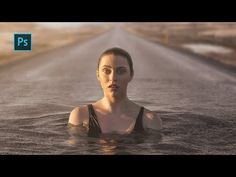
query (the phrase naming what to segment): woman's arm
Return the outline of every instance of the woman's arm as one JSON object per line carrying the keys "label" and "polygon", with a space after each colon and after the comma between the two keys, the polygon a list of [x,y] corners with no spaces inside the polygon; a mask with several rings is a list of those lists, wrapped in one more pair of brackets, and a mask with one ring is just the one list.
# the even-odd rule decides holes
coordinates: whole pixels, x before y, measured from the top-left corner
{"label": "woman's arm", "polygon": [[145,128],[148,128],[156,130],[161,130],[162,128],[162,121],[160,117],[154,112],[147,110],[145,110],[144,115],[145,115],[144,118],[144,122]]}
{"label": "woman's arm", "polygon": [[68,123],[74,125],[78,125],[83,123],[85,115],[85,108],[81,107],[78,107],[74,108],[70,114]]}

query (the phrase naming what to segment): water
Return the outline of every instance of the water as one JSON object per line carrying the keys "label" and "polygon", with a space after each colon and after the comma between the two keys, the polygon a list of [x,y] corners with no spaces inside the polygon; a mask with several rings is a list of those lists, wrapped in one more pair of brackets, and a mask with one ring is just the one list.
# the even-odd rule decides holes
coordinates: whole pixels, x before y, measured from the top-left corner
{"label": "water", "polygon": [[[55,90],[53,94],[50,90],[44,89],[38,89],[36,94],[31,95],[31,103],[27,103],[26,98],[19,99],[17,105],[17,99],[9,101],[8,105],[2,106],[2,118],[0,124],[0,154],[103,154],[107,155],[116,154],[153,154],[157,155],[186,154],[236,154],[236,138],[235,99],[231,93],[235,91],[231,86],[235,83],[217,83],[208,81],[206,85],[196,83],[192,84],[175,80],[163,79],[165,80],[154,79],[136,78],[130,85],[128,90],[129,96],[133,101],[154,111],[163,119],[163,129],[161,132],[150,130],[145,134],[141,135],[127,135],[107,134],[99,138],[92,138],[88,137],[84,128],[80,127],[69,127],[67,123],[68,122],[69,114],[73,107],[65,103],[75,99],[74,95],[68,96],[71,93],[76,93],[76,96],[84,100],[75,104],[80,105],[87,104],[96,100],[96,95],[100,96],[97,91],[98,85],[93,82],[81,81],[84,87],[81,86],[78,92],[69,90],[61,93],[60,98],[54,96],[58,94]],[[88,87],[95,95],[87,93]],[[60,88],[66,87],[67,83],[63,83]],[[143,83],[141,88],[137,89],[141,82]],[[22,88],[19,84],[16,88]],[[4,113],[9,116],[3,117]]]}
{"label": "water", "polygon": [[67,124],[69,114],[64,114],[52,115],[35,118],[30,118],[18,120],[9,120],[1,121],[0,128],[0,133],[1,137],[0,144],[1,154],[85,154],[103,154],[107,155],[118,154],[149,154],[220,154],[235,154],[236,141],[235,138],[236,133],[235,120],[220,121],[213,117],[209,117],[201,115],[197,115],[189,113],[157,112],[162,117],[164,126],[163,130],[161,132],[150,130],[145,134],[141,135],[139,134],[128,135],[106,134],[99,138],[93,138],[87,137],[85,130],[81,127],[69,127]]}

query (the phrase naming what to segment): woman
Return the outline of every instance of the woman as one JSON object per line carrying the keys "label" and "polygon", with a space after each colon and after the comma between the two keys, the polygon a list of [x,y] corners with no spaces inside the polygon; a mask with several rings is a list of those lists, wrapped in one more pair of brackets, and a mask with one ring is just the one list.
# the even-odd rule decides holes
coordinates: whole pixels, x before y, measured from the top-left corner
{"label": "woman", "polygon": [[139,105],[128,99],[127,94],[127,88],[128,84],[132,79],[134,75],[132,59],[130,55],[124,50],[120,48],[111,48],[102,53],[99,59],[96,74],[104,93],[104,97],[96,102],[92,104],[74,108],[70,115],[69,120],[69,124],[76,125],[82,125],[88,128],[88,136],[98,136],[103,133],[111,133],[113,132],[121,134],[129,133],[134,132],[143,132],[148,129],[160,130],[162,126],[162,122],[160,118],[153,112]]}

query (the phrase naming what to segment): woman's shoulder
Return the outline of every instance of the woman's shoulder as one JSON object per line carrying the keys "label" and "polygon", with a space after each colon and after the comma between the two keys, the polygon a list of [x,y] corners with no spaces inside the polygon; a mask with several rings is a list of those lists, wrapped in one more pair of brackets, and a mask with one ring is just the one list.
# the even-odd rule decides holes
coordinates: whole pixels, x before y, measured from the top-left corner
{"label": "woman's shoulder", "polygon": [[88,107],[87,105],[84,105],[76,107],[71,111],[69,118],[69,122],[67,123],[74,125],[78,125],[83,123],[86,119],[87,117],[88,119]]}
{"label": "woman's shoulder", "polygon": [[162,129],[162,121],[159,115],[154,111],[152,111],[144,107],[144,111],[143,115],[145,127],[148,128],[158,130]]}

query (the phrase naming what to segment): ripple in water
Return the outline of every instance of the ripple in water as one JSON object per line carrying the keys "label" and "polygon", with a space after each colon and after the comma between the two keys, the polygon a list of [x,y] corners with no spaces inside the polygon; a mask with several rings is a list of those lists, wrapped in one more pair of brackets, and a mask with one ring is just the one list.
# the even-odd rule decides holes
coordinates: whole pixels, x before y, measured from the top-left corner
{"label": "ripple in water", "polygon": [[236,154],[236,138],[236,119],[228,119],[223,121],[213,117],[188,113],[162,112],[157,112],[161,117],[163,121],[163,129],[161,132],[149,130],[147,133],[141,135],[139,134],[124,135],[110,134],[106,134],[99,138],[88,138],[84,127],[69,127],[67,124],[69,113],[51,115],[34,118],[30,118],[14,120],[2,120],[0,124],[0,153],[3,154],[102,154],[109,155],[118,154],[127,155],[138,154],[142,155],[151,154]]}

